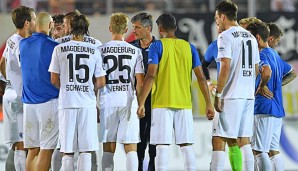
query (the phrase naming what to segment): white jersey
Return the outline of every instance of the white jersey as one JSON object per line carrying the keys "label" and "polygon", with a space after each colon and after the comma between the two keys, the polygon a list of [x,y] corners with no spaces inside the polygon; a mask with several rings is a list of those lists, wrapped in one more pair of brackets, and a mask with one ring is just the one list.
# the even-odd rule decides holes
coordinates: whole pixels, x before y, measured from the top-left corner
{"label": "white jersey", "polygon": [[143,64],[143,59],[142,54],[140,49],[124,41],[117,41],[113,40],[103,45],[99,48],[107,74],[106,77],[106,86],[100,90],[100,108],[111,107],[118,107],[131,106],[132,102],[135,97],[135,74],[144,73]]}
{"label": "white jersey", "polygon": [[260,60],[258,48],[258,44],[256,40],[252,34],[248,31],[239,26],[234,26],[229,29],[219,34],[217,42],[218,48],[218,59],[220,62],[221,58],[231,58],[230,70],[230,74],[222,93],[222,99],[241,98],[250,99],[254,99],[255,83],[256,76],[255,69],[255,64],[259,63]]}
{"label": "white jersey", "polygon": [[17,34],[13,34],[7,41],[6,43],[6,47],[4,51],[3,55],[6,60],[6,78],[9,86],[10,84],[11,86],[12,87],[8,86],[7,88],[11,88],[15,90],[17,94],[17,96],[21,98],[22,96],[22,79],[21,70],[19,64],[19,42],[24,38]]}
{"label": "white jersey", "polygon": [[[90,36],[85,35],[84,38],[84,42],[85,42],[95,45],[97,47],[98,47],[102,45],[102,41],[101,43],[98,39],[96,39]],[[68,42],[73,39],[73,35],[69,35],[65,36],[54,40],[57,41],[59,43],[63,43]]]}
{"label": "white jersey", "polygon": [[49,71],[55,73],[60,74],[60,81],[59,104],[59,109],[71,108],[96,107],[96,97],[94,91],[94,85],[92,81],[93,74],[97,78],[106,75],[106,74],[103,68],[102,59],[96,46],[92,45],[89,43],[71,40],[71,41],[56,46],[53,52],[52,59],[49,69]]}

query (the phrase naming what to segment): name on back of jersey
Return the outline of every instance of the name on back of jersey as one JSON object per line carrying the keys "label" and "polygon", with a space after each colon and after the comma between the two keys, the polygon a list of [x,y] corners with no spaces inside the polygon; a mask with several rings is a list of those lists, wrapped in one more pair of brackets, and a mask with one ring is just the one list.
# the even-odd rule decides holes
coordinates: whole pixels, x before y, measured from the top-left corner
{"label": "name on back of jersey", "polygon": [[66,85],[66,91],[76,91],[85,92],[89,92],[89,86],[79,85]]}
{"label": "name on back of jersey", "polygon": [[102,54],[107,53],[124,53],[135,54],[135,49],[130,47],[125,47],[117,46],[115,47],[103,47],[101,50],[101,52]]}
{"label": "name on back of jersey", "polygon": [[245,31],[237,31],[230,33],[232,34],[234,38],[240,37],[247,38],[252,38],[252,35],[248,33],[250,32]]}
{"label": "name on back of jersey", "polygon": [[121,91],[128,91],[129,87],[129,85],[110,85],[109,88],[110,92]]}
{"label": "name on back of jersey", "polygon": [[11,49],[14,49],[15,47],[15,42],[13,40],[9,39],[7,42],[7,46]]}
{"label": "name on back of jersey", "polygon": [[67,51],[76,52],[84,52],[93,54],[95,53],[95,49],[90,47],[80,46],[61,46],[61,52],[69,52]]}

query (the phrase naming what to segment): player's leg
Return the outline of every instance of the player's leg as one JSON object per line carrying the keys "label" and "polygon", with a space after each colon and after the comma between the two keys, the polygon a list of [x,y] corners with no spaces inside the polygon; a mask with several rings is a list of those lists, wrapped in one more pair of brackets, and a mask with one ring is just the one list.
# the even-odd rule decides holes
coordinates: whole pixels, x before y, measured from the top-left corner
{"label": "player's leg", "polygon": [[150,143],[150,138],[151,122],[151,100],[147,101],[148,99],[146,101],[145,108],[146,106],[145,112],[147,120],[146,120],[147,122],[147,126],[145,131],[147,139],[147,144],[149,144],[149,158],[150,158],[149,160],[148,171],[155,171],[155,164],[156,150],[156,146],[151,144]]}
{"label": "player's leg", "polygon": [[3,99],[3,103],[4,123],[4,127],[5,141],[8,143],[12,144],[13,148],[12,149],[14,154],[13,155],[13,161],[7,161],[13,164],[15,169],[18,170],[25,170],[26,156],[26,150],[24,149],[23,138],[23,105],[21,101],[17,96],[16,98],[15,92],[9,91],[9,90],[4,94]]}
{"label": "player's leg", "polygon": [[28,152],[26,162],[26,170],[34,170],[36,167],[37,158],[39,153],[40,148],[39,125],[38,118],[34,105],[30,104],[24,104],[24,147],[28,149]]}
{"label": "player's leg", "polygon": [[124,108],[119,108],[119,112],[120,120],[119,126],[117,134],[117,142],[124,144],[124,148],[126,153],[126,170],[129,171],[137,171],[139,167],[139,165],[138,167],[137,145],[140,141],[139,136],[140,136],[140,132],[139,128],[140,128],[139,124],[140,124],[139,120],[136,114],[137,112],[137,108],[135,107],[122,107]]}
{"label": "player's leg", "polygon": [[91,156],[91,152],[94,152],[99,149],[98,139],[97,130],[97,117],[96,106],[92,107],[90,107],[82,108],[78,109],[78,118],[77,122],[78,138],[78,149],[80,153],[78,159],[78,167],[77,165],[78,170],[91,170],[91,162],[92,164]]}
{"label": "player's leg", "polygon": [[154,108],[156,109],[152,109],[152,122],[150,136],[150,144],[156,145],[155,170],[165,170],[167,169],[168,159],[168,152],[169,146],[172,142],[172,133],[173,129],[174,117],[173,113],[170,109],[164,108]]}
{"label": "player's leg", "polygon": [[118,112],[118,108],[101,108],[100,111],[100,122],[101,120],[100,128],[99,141],[104,143],[103,144],[102,167],[102,171],[112,171],[114,168],[114,163],[113,159],[116,147],[117,135],[118,126],[119,122],[119,117],[117,113]]}
{"label": "player's leg", "polygon": [[53,99],[49,101],[44,103],[39,104],[35,104],[36,108],[38,112],[37,113],[39,119],[40,137],[40,150],[37,161],[37,167],[40,171],[44,170],[46,171],[50,169],[52,156],[53,153],[55,148],[57,147],[59,130],[58,111],[58,99]]}
{"label": "player's leg", "polygon": [[174,124],[175,140],[176,144],[180,146],[181,151],[184,158],[184,170],[191,171],[195,171],[196,169],[195,159],[195,155],[193,147],[194,140],[193,135],[193,128],[194,130],[193,123],[193,119],[192,110],[190,109],[180,109],[178,110],[174,110]]}
{"label": "player's leg", "polygon": [[146,127],[148,126],[147,123],[148,117],[146,114],[145,117],[140,119],[140,136],[141,142],[137,144],[137,151],[139,166],[138,170],[141,171],[143,171],[143,161],[145,156],[145,152],[147,145],[147,137],[148,139],[146,132]]}
{"label": "player's leg", "polygon": [[62,164],[62,159],[63,155],[60,151],[60,147],[58,148],[56,148],[53,153],[52,156],[51,163],[51,167],[52,171],[60,171]]}
{"label": "player's leg", "polygon": [[253,128],[254,114],[253,116],[254,110],[254,100],[247,100],[247,104],[246,104],[243,112],[242,113],[242,118],[240,124],[240,128],[238,136],[237,143],[241,151],[242,155],[243,170],[246,171],[253,171],[254,169],[254,158],[250,141],[250,137],[252,137],[253,133]]}
{"label": "player's leg", "polygon": [[275,171],[280,171],[284,170],[284,162],[282,157],[279,151],[279,144],[281,132],[282,124],[282,118],[275,118],[273,117],[274,122],[274,126],[273,127],[274,131],[272,141],[270,147],[269,155],[272,165],[272,170]]}
{"label": "player's leg", "polygon": [[60,147],[60,152],[62,152],[63,153],[61,170],[72,171],[74,171],[74,152],[77,151],[78,147],[78,139],[77,134],[78,136],[76,121],[77,123],[78,117],[78,109],[62,109],[58,111],[59,113],[59,134],[61,149]]}
{"label": "player's leg", "polygon": [[270,146],[272,139],[273,131],[272,117],[270,117],[270,115],[257,114],[259,115],[255,115],[254,128],[254,133],[252,139],[252,144],[253,152],[255,156],[255,161],[257,168],[261,171],[273,170],[272,169],[271,162],[268,154],[270,147]]}

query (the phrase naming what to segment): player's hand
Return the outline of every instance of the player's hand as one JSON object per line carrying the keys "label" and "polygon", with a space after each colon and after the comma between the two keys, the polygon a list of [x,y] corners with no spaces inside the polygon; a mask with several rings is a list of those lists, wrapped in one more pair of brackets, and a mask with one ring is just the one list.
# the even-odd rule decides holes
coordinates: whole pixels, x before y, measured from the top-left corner
{"label": "player's hand", "polygon": [[141,105],[138,107],[137,114],[140,119],[144,117],[145,117],[145,109],[144,105]]}
{"label": "player's hand", "polygon": [[212,84],[212,83],[208,86],[209,90],[214,97],[216,91],[217,85],[216,84]]}
{"label": "player's hand", "polygon": [[220,97],[216,97],[215,95],[214,106],[215,110],[218,112],[222,112],[222,99],[221,101]]}
{"label": "player's hand", "polygon": [[98,107],[96,107],[97,113],[97,123],[100,123],[100,111]]}
{"label": "player's hand", "polygon": [[0,80],[0,95],[2,95],[3,96],[5,91],[6,85],[6,83],[4,81]]}
{"label": "player's hand", "polygon": [[214,117],[214,112],[215,114],[214,109],[212,105],[209,106],[206,106],[206,116],[208,120],[212,120]]}
{"label": "player's hand", "polygon": [[259,94],[267,98],[272,99],[273,97],[273,93],[269,90],[270,89],[266,86],[263,87],[259,86],[255,94],[255,95]]}

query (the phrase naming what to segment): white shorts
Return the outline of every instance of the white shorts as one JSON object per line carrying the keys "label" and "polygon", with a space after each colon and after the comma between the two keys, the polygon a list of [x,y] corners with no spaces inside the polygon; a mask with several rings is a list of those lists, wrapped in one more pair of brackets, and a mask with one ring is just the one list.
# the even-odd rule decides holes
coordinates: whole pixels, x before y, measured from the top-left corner
{"label": "white shorts", "polygon": [[140,142],[139,125],[139,120],[137,114],[137,108],[135,107],[109,107],[111,108],[106,108],[100,109],[100,130],[99,141],[104,143],[107,142],[116,142],[124,144],[131,144],[138,143]]}
{"label": "white shorts", "polygon": [[253,133],[254,104],[254,100],[248,99],[224,99],[223,102],[222,111],[221,113],[215,112],[215,117],[213,123],[212,136],[226,137],[227,138],[237,139],[237,137],[251,137]]}
{"label": "white shorts", "polygon": [[49,101],[44,103],[36,104],[24,104],[24,147],[26,148],[30,148],[39,147],[42,149],[55,149],[57,144],[58,138],[58,101],[57,99],[53,99]]}
{"label": "white shorts", "polygon": [[277,118],[273,116],[264,114],[257,114],[259,115],[255,115],[254,126],[254,133],[252,139],[252,148],[257,151],[264,152],[268,153],[271,150],[275,151],[279,151],[279,145],[281,132],[282,124],[282,118]]}
{"label": "white shorts", "polygon": [[175,143],[179,145],[180,144],[192,144],[194,143],[193,132],[194,127],[193,126],[193,120],[192,109],[183,109],[163,108],[154,108],[156,109],[152,109],[152,118],[151,125],[150,140],[150,144],[172,144],[173,132],[174,128]]}
{"label": "white shorts", "polygon": [[6,89],[3,98],[3,104],[4,124],[4,131],[5,143],[7,143],[11,145],[15,143],[15,142],[19,142],[23,141],[23,104],[21,100],[17,95],[15,91],[11,89]]}
{"label": "white shorts", "polygon": [[59,109],[59,134],[60,142],[61,146],[60,151],[64,153],[73,153],[77,151],[81,152],[94,151],[98,150],[99,148],[97,130],[97,113],[95,105],[94,107],[81,108],[77,108]]}

